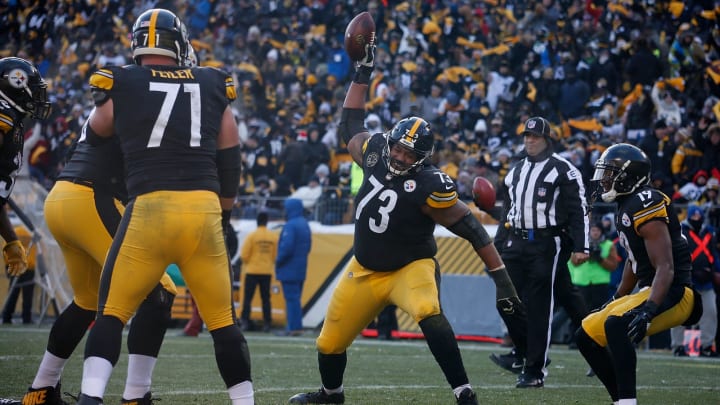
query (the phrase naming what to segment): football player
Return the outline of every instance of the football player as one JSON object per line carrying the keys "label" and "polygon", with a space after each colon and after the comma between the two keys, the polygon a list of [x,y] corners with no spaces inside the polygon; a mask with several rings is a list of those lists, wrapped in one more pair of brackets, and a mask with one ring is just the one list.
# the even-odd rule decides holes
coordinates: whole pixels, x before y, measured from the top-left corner
{"label": "football player", "polygon": [[112,370],[118,359],[123,327],[144,299],[155,288],[169,263],[178,265],[213,339],[217,364],[233,404],[252,404],[254,399],[247,342],[235,321],[231,295],[231,271],[224,238],[240,177],[240,151],[238,129],[229,105],[235,98],[235,84],[228,74],[216,68],[183,66],[188,53],[186,28],[172,12],[162,9],[151,9],[142,13],[133,25],[132,48],[135,65],[102,68],[91,76],[90,83],[96,105],[85,128],[86,139],[92,145],[104,145],[116,137],[120,143],[125,163],[129,201],[108,254],[101,276],[98,316],[86,342],[80,404],[100,404]]}
{"label": "football player", "polygon": [[[612,299],[601,308],[586,317],[577,333],[578,348],[607,390],[615,404],[636,404],[636,346],[646,337],[678,325],[695,323],[702,313],[701,302],[691,286],[691,261],[687,242],[682,235],[680,224],[670,198],[650,185],[651,162],[642,150],[630,144],[618,144],[608,148],[596,162],[593,180],[600,183],[599,191],[603,202],[617,202],[616,227],[620,243],[629,252],[621,281]],[[636,286],[640,289],[633,294]]]}
{"label": "football player", "polygon": [[498,305],[509,313],[521,313],[523,309],[501,259],[486,231],[459,198],[454,182],[448,175],[429,163],[434,147],[434,136],[429,124],[421,117],[410,117],[397,122],[389,132],[370,134],[364,126],[365,112],[364,108],[370,75],[373,69],[374,43],[366,47],[365,57],[358,65],[344,102],[339,132],[353,159],[363,169],[364,179],[356,197],[354,255],[331,298],[321,332],[316,342],[322,386],[318,391],[298,394],[290,398],[290,403],[344,403],[343,375],[346,367],[346,350],[361,331],[388,305],[393,304],[405,311],[417,321],[432,353],[452,388],[457,404],[477,404],[476,396],[470,385],[452,327],[441,310],[439,295],[439,265],[435,257],[437,248],[433,233],[437,223],[469,241],[486,265],[497,286]]}
{"label": "football player", "polygon": [[5,206],[14,186],[16,176],[21,164],[24,139],[24,119],[31,118],[42,120],[47,119],[50,113],[50,105],[47,94],[47,85],[36,67],[25,59],[14,57],[0,58],[0,234],[5,242],[3,253],[7,271],[10,276],[19,276],[27,270],[27,258],[25,250],[18,238],[10,221]]}

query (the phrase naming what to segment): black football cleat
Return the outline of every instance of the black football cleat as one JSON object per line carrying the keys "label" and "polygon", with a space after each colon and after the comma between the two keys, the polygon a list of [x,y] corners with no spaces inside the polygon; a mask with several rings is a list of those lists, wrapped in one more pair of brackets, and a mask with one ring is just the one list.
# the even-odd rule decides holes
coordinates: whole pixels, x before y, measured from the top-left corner
{"label": "black football cleat", "polygon": [[460,394],[457,398],[457,405],[478,405],[477,397],[473,390],[469,388],[465,388]]}
{"label": "black football cleat", "polygon": [[8,398],[0,398],[0,405],[22,405],[22,402],[19,400],[12,399]]}
{"label": "black football cleat", "polygon": [[60,393],[60,382],[54,387],[50,386],[38,388],[29,388],[20,403],[30,405],[70,405],[62,399]]}
{"label": "black football cleat", "polygon": [[530,375],[522,372],[519,376],[516,384],[516,388],[542,388],[544,385],[544,381],[542,377],[534,377]]}
{"label": "black football cleat", "polygon": [[318,391],[306,393],[297,394],[289,399],[289,403],[296,404],[344,404],[344,392],[331,394],[326,393],[322,386]]}
{"label": "black football cleat", "polygon": [[142,398],[137,398],[128,400],[128,399],[123,398],[121,401],[121,405],[152,405],[154,404],[153,399],[151,392],[147,392]]}
{"label": "black football cleat", "polygon": [[688,357],[688,355],[686,351],[684,346],[679,346],[674,349],[673,354],[676,357]]}
{"label": "black football cleat", "polygon": [[524,363],[522,358],[516,355],[514,349],[510,353],[506,354],[501,354],[499,355],[494,353],[489,356],[492,361],[496,364],[502,368],[515,374],[520,374],[522,371]]}
{"label": "black football cleat", "polygon": [[89,396],[81,393],[78,399],[78,405],[103,405],[103,401],[101,398]]}
{"label": "black football cleat", "polygon": [[712,346],[705,346],[700,349],[699,353],[699,357],[705,357],[716,358],[720,356],[717,351],[713,350]]}

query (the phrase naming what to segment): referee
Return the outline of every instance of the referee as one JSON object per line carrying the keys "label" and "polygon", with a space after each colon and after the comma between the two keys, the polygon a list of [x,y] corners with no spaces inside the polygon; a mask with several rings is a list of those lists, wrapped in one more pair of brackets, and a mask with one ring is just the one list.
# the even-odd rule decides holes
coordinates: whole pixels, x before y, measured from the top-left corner
{"label": "referee", "polygon": [[569,244],[572,250],[570,260],[576,265],[585,262],[589,257],[589,225],[584,187],[581,174],[571,163],[554,152],[550,124],[544,117],[532,117],[526,121],[522,132],[526,156],[511,168],[504,180],[507,192],[504,199],[504,209],[505,227],[499,227],[496,244],[513,282],[528,311],[526,324],[507,325],[510,336],[515,344],[518,357],[525,358],[524,367],[516,383],[516,388],[543,387],[547,371],[545,367],[550,340],[553,309],[553,284],[557,273],[563,271],[568,259],[567,250]]}

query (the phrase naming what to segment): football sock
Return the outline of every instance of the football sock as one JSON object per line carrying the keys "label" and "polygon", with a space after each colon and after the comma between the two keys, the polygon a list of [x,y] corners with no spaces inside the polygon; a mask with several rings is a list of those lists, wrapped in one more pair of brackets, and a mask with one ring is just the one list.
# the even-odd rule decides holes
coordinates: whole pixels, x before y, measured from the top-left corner
{"label": "football sock", "polygon": [[232,402],[232,405],[254,405],[254,399],[253,386],[251,381],[244,381],[233,386],[228,388],[228,393]]}
{"label": "football sock", "polygon": [[637,405],[637,400],[634,398],[630,399],[621,399],[616,403],[619,405]]}
{"label": "football sock", "polygon": [[468,388],[472,389],[471,385],[469,384],[463,384],[463,385],[453,388],[453,391],[456,398],[458,398],[462,391]]}
{"label": "football sock", "polygon": [[99,398],[103,398],[107,383],[113,371],[113,366],[109,361],[103,358],[91,356],[84,360],[81,391],[85,395]]}
{"label": "football sock", "polygon": [[123,398],[128,399],[142,398],[146,393],[150,391],[152,379],[152,374],[158,358],[135,354],[129,354],[127,378],[124,391]]}
{"label": "football sock", "polygon": [[438,314],[424,319],[418,323],[424,335],[429,348],[444,374],[451,387],[455,387],[469,383],[457,342],[451,326],[446,317],[442,314]]}
{"label": "football sock", "polygon": [[[346,352],[338,354],[323,354],[318,351],[318,363],[321,380],[323,387],[333,387],[332,390],[334,390],[342,387],[344,373],[347,361],[347,356]],[[327,393],[331,391],[330,389],[326,388]]]}
{"label": "football sock", "polygon": [[344,392],[344,386],[341,384],[338,388],[332,389],[328,389],[324,387],[323,388],[323,389],[326,393],[330,395],[335,394],[339,394]]}
{"label": "football sock", "polygon": [[47,351],[44,354],[34,380],[31,386],[33,388],[40,388],[50,386],[55,387],[60,380],[62,372],[67,360],[54,355]]}

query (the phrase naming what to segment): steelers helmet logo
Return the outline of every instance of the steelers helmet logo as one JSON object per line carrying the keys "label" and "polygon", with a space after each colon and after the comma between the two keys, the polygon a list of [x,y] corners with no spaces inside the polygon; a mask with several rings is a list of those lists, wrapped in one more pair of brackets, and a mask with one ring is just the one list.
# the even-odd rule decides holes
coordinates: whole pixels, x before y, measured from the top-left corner
{"label": "steelers helmet logo", "polygon": [[8,76],[8,80],[11,86],[18,89],[23,89],[27,87],[28,79],[27,73],[21,69],[14,69],[9,72]]}
{"label": "steelers helmet logo", "polygon": [[406,180],[404,183],[404,190],[407,192],[414,192],[417,187],[415,180]]}
{"label": "steelers helmet logo", "polygon": [[627,213],[623,213],[622,217],[621,218],[621,222],[625,227],[629,227],[631,224],[630,218],[628,217]]}

